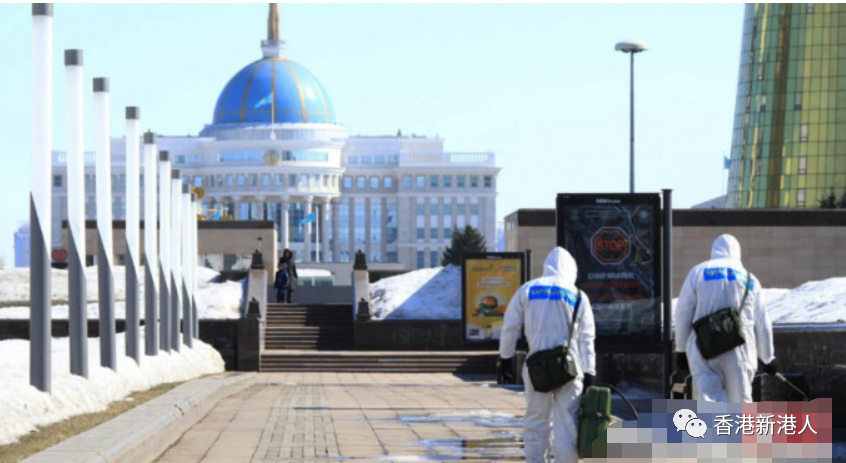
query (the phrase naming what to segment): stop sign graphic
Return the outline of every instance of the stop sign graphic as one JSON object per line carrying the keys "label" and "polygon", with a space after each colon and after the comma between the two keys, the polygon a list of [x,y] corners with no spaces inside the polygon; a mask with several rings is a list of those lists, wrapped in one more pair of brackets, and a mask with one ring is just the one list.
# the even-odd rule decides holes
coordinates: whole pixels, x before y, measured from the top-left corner
{"label": "stop sign graphic", "polygon": [[596,260],[604,264],[619,264],[629,257],[631,251],[628,234],[619,227],[602,227],[591,237],[591,253]]}

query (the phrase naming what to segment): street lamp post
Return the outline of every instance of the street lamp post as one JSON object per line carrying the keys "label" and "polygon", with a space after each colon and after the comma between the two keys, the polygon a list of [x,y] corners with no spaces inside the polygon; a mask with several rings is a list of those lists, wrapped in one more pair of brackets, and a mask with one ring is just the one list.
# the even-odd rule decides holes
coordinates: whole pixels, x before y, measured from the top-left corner
{"label": "street lamp post", "polygon": [[615,45],[615,50],[630,54],[630,193],[634,193],[635,189],[634,172],[634,76],[633,71],[635,54],[649,49],[649,45],[645,42],[640,40],[627,40],[619,42]]}

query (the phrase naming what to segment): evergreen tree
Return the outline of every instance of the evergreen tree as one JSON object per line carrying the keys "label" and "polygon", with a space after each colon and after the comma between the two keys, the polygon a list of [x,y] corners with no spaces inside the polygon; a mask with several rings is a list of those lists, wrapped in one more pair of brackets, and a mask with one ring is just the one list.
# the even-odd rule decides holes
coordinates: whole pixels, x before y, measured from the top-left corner
{"label": "evergreen tree", "polygon": [[468,253],[477,253],[486,251],[486,243],[484,237],[473,227],[466,225],[463,231],[453,228],[451,245],[444,250],[441,265],[453,265],[460,266],[463,254]]}
{"label": "evergreen tree", "polygon": [[836,196],[832,188],[827,196],[823,198],[818,200],[819,207],[822,208],[831,209],[838,208],[838,204]]}

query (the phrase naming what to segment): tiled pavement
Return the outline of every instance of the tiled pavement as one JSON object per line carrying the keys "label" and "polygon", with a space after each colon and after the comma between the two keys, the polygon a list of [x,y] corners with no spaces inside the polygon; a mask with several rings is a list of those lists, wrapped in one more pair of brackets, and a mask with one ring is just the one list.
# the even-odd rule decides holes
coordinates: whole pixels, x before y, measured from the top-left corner
{"label": "tiled pavement", "polygon": [[444,374],[301,373],[259,374],[253,386],[220,402],[213,410],[156,461],[160,463],[217,463],[433,461],[522,461],[523,451],[519,438],[524,404],[523,396],[515,391],[493,385],[489,379],[481,380]]}

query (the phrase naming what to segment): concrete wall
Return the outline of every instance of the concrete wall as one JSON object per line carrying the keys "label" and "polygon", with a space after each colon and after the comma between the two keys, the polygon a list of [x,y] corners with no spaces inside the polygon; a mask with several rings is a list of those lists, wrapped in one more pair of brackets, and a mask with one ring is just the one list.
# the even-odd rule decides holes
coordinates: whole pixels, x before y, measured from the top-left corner
{"label": "concrete wall", "polygon": [[[198,225],[198,251],[200,255],[215,254],[228,254],[242,256],[250,256],[258,245],[258,237],[262,238],[262,252],[267,263],[272,267],[278,259],[277,239],[275,227],[272,221],[200,221]],[[116,263],[122,262],[119,258],[126,252],[125,221],[113,221],[113,250]],[[86,224],[86,249],[90,260],[97,252],[97,234],[96,221],[88,220]],[[64,249],[68,249],[68,239],[67,220],[62,225],[62,241]],[[142,221],[139,237],[140,249],[143,254],[144,232],[144,222]]]}
{"label": "concrete wall", "polygon": [[[741,245],[744,265],[758,277],[766,287],[793,288],[805,282],[846,275],[846,211],[828,210],[673,210],[673,294],[677,296],[690,267],[710,258],[710,249],[714,239],[722,233],[730,233],[738,239]],[[506,251],[533,250],[532,265],[533,277],[541,276],[544,257],[556,244],[555,209],[550,209],[518,210],[506,218]]]}

